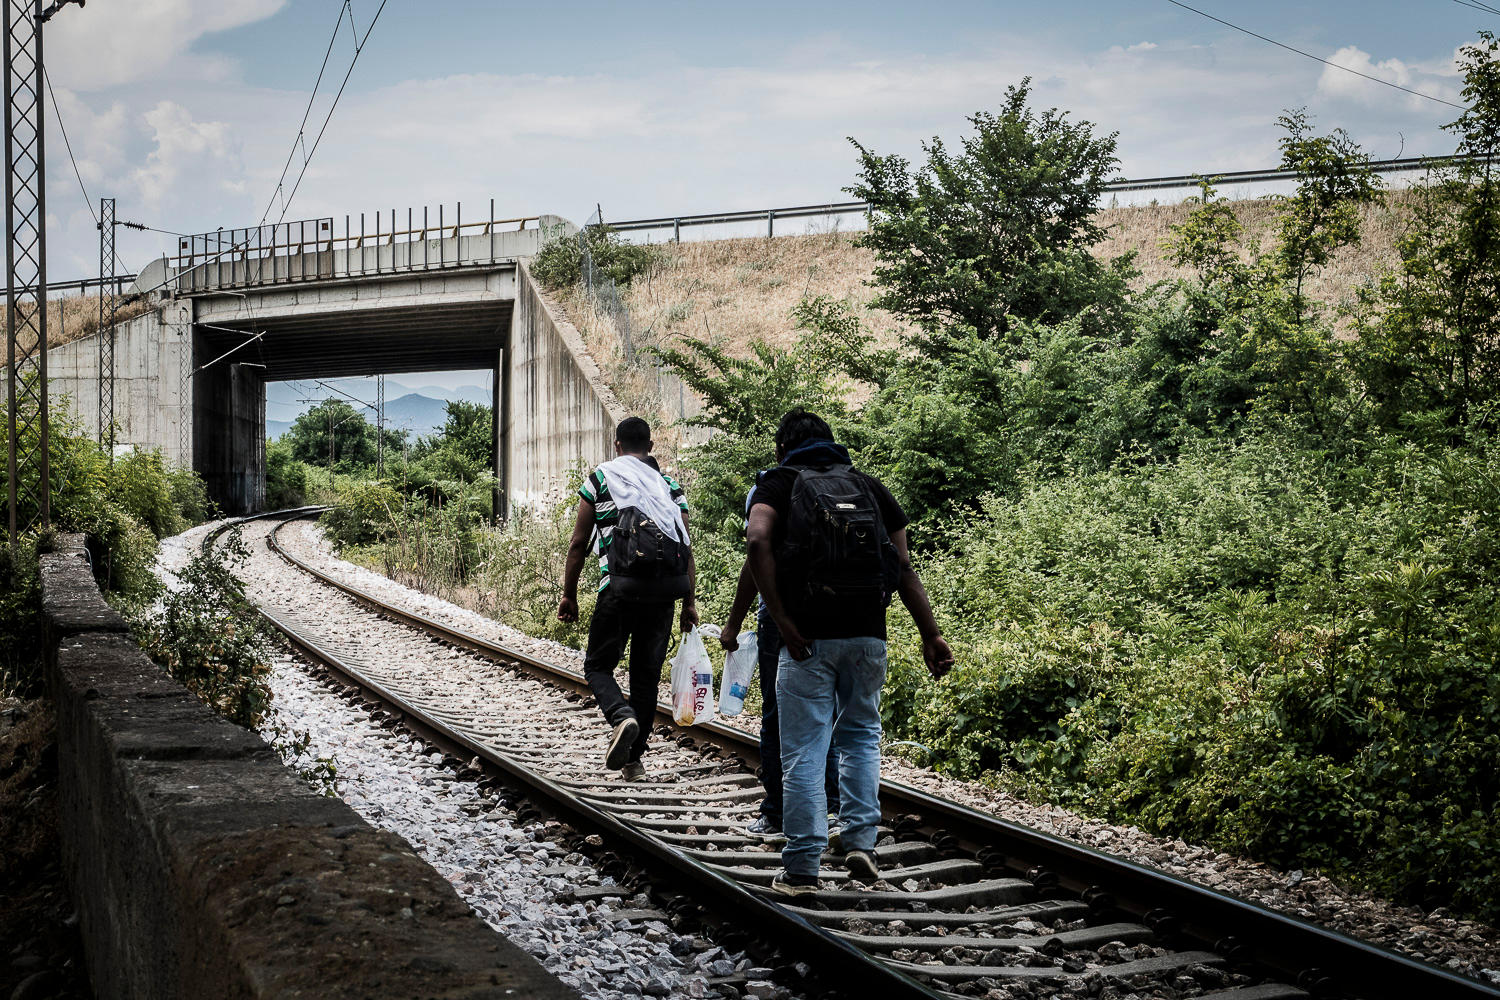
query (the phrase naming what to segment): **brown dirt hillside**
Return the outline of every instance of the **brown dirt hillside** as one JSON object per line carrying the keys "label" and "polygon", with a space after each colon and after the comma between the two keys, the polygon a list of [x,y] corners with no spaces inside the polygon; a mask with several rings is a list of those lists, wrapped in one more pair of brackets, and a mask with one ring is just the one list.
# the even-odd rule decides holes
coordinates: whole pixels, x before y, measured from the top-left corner
{"label": "brown dirt hillside", "polygon": [[[873,253],[855,245],[857,233],[833,232],[812,235],[703,241],[666,245],[661,268],[632,284],[622,296],[629,315],[631,349],[629,353],[614,318],[578,288],[557,292],[558,304],[578,328],[623,404],[634,412],[656,415],[663,426],[696,410],[696,403],[673,378],[660,376],[651,365],[626,356],[681,335],[707,339],[743,357],[754,339],[784,348],[797,339],[790,311],[804,295],[826,295],[851,302],[881,342],[894,343],[910,332],[912,326],[869,304],[875,292],[868,284],[874,263]],[[1363,209],[1363,243],[1344,252],[1314,278],[1308,291],[1313,298],[1335,307],[1352,303],[1356,289],[1396,263],[1395,245],[1410,209],[1410,194],[1394,191],[1384,204]],[[1117,207],[1099,213],[1110,234],[1097,251],[1106,258],[1134,249],[1142,286],[1188,274],[1168,261],[1161,245],[1174,225],[1184,222],[1193,204]],[[1268,198],[1232,203],[1245,232],[1246,255],[1252,245],[1270,246],[1274,240],[1276,203]],[[669,430],[658,436],[668,456],[674,454],[681,435]]]}

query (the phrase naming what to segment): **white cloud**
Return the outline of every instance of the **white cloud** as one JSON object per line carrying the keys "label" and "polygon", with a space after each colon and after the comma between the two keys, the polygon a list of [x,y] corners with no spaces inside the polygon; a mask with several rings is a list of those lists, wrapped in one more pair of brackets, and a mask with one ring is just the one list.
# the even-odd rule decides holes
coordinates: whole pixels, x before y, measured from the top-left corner
{"label": "white cloud", "polygon": [[1150,51],[1158,47],[1156,42],[1144,41],[1130,46],[1125,50],[1131,52]]}
{"label": "white cloud", "polygon": [[1414,72],[1414,66],[1394,57],[1376,62],[1371,55],[1355,46],[1344,46],[1328,60],[1335,65],[1325,67],[1318,81],[1318,93],[1329,97],[1359,102],[1369,106],[1389,107],[1396,103],[1414,110],[1433,104],[1414,94],[1402,94],[1378,83],[1370,77],[1456,103],[1458,99],[1458,89],[1440,79],[1431,79],[1431,74]]}
{"label": "white cloud", "polygon": [[133,172],[132,179],[144,204],[153,209],[161,208],[170,198],[179,198],[184,192],[179,183],[190,170],[196,179],[213,178],[220,187],[238,168],[230,138],[230,127],[222,121],[198,122],[187,109],[176,103],[163,101],[146,113],[143,120],[153,133],[155,148],[147,157],[145,166]]}
{"label": "white cloud", "polygon": [[170,79],[182,83],[226,78],[232,70],[232,63],[223,57],[190,54],[187,50],[203,36],[263,20],[281,9],[287,0],[236,0],[232,2],[193,0],[133,0],[129,3],[114,1],[64,9],[46,25],[47,66],[55,82],[77,90],[94,90],[149,79]]}
{"label": "white cloud", "polygon": [[[967,115],[998,106],[1007,86],[1034,75],[1034,107],[1060,106],[1105,132],[1120,131],[1121,172],[1134,177],[1267,166],[1276,159],[1276,116],[1286,108],[1309,106],[1320,128],[1345,127],[1376,156],[1394,155],[1404,132],[1407,153],[1447,152],[1435,125],[1448,109],[1407,105],[1385,87],[1351,78],[1386,95],[1373,103],[1324,85],[1315,65],[1250,44],[1191,45],[1168,40],[1086,53],[1016,38],[961,55],[914,51],[899,60],[873,58],[868,51],[827,53],[817,61],[782,56],[740,66],[666,65],[575,74],[464,73],[360,89],[381,79],[378,66],[361,63],[287,215],[291,220],[349,213],[389,211],[463,201],[466,220],[493,196],[500,216],[553,212],[581,218],[599,201],[612,218],[837,200],[856,169],[851,134],[876,151],[920,157],[919,142],[936,134],[952,141],[968,133]],[[306,92],[247,87],[230,81],[208,81],[188,88],[144,83],[113,92],[127,110],[121,127],[114,107],[97,115],[122,155],[88,152],[103,174],[95,194],[121,194],[121,215],[190,233],[253,224],[272,195],[305,104]],[[88,260],[93,236],[65,222],[57,252]],[[121,233],[127,262],[138,267],[164,238]],[[1427,90],[1442,82],[1415,60],[1394,60],[1380,72],[1405,73]],[[86,108],[67,105],[68,122],[88,120]],[[310,118],[315,129],[330,97],[325,92]]]}

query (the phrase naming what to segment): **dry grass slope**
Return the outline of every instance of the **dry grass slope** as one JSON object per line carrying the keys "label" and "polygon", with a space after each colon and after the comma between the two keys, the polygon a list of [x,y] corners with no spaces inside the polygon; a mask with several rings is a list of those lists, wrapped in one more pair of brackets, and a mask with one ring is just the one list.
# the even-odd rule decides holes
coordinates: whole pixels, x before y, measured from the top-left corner
{"label": "dry grass slope", "polygon": [[[49,347],[57,347],[93,334],[99,329],[99,296],[78,295],[48,299],[47,319]],[[145,296],[131,300],[122,300],[117,308],[116,323],[121,323],[147,312],[151,307]],[[30,347],[34,339],[23,334],[23,346]],[[2,321],[8,333],[9,321],[8,317]],[[29,308],[29,303],[23,306]]]}
{"label": "dry grass slope", "polygon": [[[622,403],[633,412],[656,415],[663,426],[696,409],[696,401],[684,397],[678,384],[638,358],[641,350],[685,335],[703,339],[746,357],[753,340],[785,348],[797,339],[790,311],[805,296],[825,295],[852,303],[880,342],[894,344],[912,331],[911,325],[869,304],[875,293],[868,283],[874,266],[873,253],[856,245],[856,233],[831,232],[814,235],[716,240],[665,245],[661,268],[633,283],[623,294],[630,316],[630,351],[610,314],[600,311],[581,289],[564,290],[556,296],[557,304],[575,324]],[[1332,307],[1351,305],[1357,289],[1397,263],[1396,244],[1410,210],[1411,194],[1393,191],[1385,203],[1363,209],[1363,242],[1341,254],[1311,281],[1308,295]],[[1184,222],[1193,204],[1104,209],[1100,215],[1110,234],[1098,251],[1104,258],[1135,250],[1141,286],[1189,275],[1169,262],[1161,245],[1174,225]],[[1251,246],[1269,247],[1274,242],[1276,203],[1269,198],[1232,203],[1243,228],[1247,256]],[[680,430],[663,430],[659,444],[670,461],[682,439]]]}

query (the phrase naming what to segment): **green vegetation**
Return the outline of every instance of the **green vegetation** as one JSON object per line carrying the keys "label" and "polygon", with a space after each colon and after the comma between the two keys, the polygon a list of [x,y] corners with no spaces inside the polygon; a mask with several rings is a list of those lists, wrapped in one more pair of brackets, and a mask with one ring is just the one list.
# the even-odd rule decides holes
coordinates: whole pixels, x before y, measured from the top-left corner
{"label": "green vegetation", "polygon": [[[53,532],[87,532],[96,578],[109,600],[128,607],[147,599],[157,587],[152,570],[158,540],[212,516],[202,482],[190,471],[170,468],[158,453],[138,452],[109,461],[103,449],[66,416],[64,406],[53,406],[49,428],[51,475],[51,515]],[[38,553],[50,550],[53,535],[33,531],[23,536],[14,550],[0,537],[0,693],[24,697],[37,695],[42,688],[40,596],[37,568]],[[34,478],[20,484],[22,494],[33,495],[38,488]],[[0,496],[8,491],[7,470],[0,466]],[[22,517],[33,517],[34,511],[22,509]]]}
{"label": "green vegetation", "polygon": [[741,503],[757,469],[771,462],[769,431],[782,410],[797,402],[825,412],[862,467],[882,477],[908,508],[922,571],[960,666],[940,683],[928,678],[907,619],[892,613],[891,673],[883,709],[891,738],[918,742],[936,767],[1090,813],[1290,866],[1324,868],[1403,900],[1500,920],[1500,491],[1500,339],[1496,244],[1500,198],[1488,166],[1500,152],[1500,50],[1488,35],[1463,51],[1468,109],[1451,127],[1462,151],[1482,158],[1443,172],[1421,190],[1396,272],[1375,279],[1351,313],[1338,315],[1306,295],[1310,277],[1358,240],[1357,209],[1382,195],[1361,151],[1342,131],[1320,136],[1303,111],[1283,116],[1282,163],[1302,176],[1268,246],[1245,245],[1234,217],[1205,180],[1195,212],[1171,234],[1168,251],[1196,276],[1133,291],[1131,259],[1096,260],[1092,206],[1113,162],[1114,139],[1057,111],[1032,111],[1024,82],[953,152],[934,140],[921,167],[859,147],[861,172],[851,192],[876,206],[864,243],[877,254],[878,304],[919,324],[921,336],[900,351],[880,351],[846,302],[810,298],[794,314],[804,338],[785,351],[757,344],[748,360],[691,338],[657,355],[706,400],[690,423],[719,432],[689,456],[699,528],[700,604],[709,620],[725,611],[742,550]]}
{"label": "green vegetation", "polygon": [[257,615],[234,571],[249,555],[236,529],[211,552],[195,554],[171,587],[165,588],[150,605],[140,608],[133,617],[134,634],[144,650],[218,714],[239,725],[254,729],[262,723],[271,703],[269,648]]}
{"label": "green vegetation", "polygon": [[[953,151],[934,139],[919,166],[860,147],[854,195],[870,200],[877,304],[920,328],[899,350],[881,350],[849,302],[806,297],[792,315],[803,336],[789,348],[754,343],[745,358],[691,337],[652,353],[705,400],[691,424],[716,433],[688,455],[702,611],[710,621],[727,611],[743,548],[742,504],[781,412],[799,403],[825,414],[864,468],[882,477],[912,514],[916,556],[960,665],[942,682],[927,677],[910,623],[892,613],[891,671],[883,708],[890,737],[919,744],[934,767],[1117,821],[1298,867],[1317,866],[1403,900],[1500,921],[1500,412],[1499,194],[1490,167],[1500,150],[1500,46],[1487,34],[1463,51],[1467,111],[1449,126],[1472,161],[1440,171],[1419,190],[1396,270],[1374,278],[1353,308],[1338,312],[1308,295],[1312,277],[1359,242],[1358,210],[1383,196],[1362,152],[1342,131],[1320,134],[1304,111],[1283,115],[1282,163],[1301,177],[1266,245],[1250,242],[1207,178],[1191,215],[1174,229],[1165,249],[1192,277],[1140,287],[1131,257],[1100,259],[1095,205],[1114,164],[1114,138],[1061,112],[1034,110],[1024,81]],[[347,507],[327,520],[330,533],[351,554],[413,584],[449,594],[535,634],[581,640],[553,618],[570,502],[489,528],[484,456],[459,414],[379,482],[339,486]],[[580,280],[577,239],[551,243],[533,270],[553,287]],[[652,265],[602,229],[593,258],[620,283]]]}
{"label": "green vegetation", "polygon": [[577,235],[557,234],[542,246],[529,265],[533,274],[545,287],[562,288],[578,284],[582,279],[586,248],[595,270],[604,277],[621,286],[629,285],[635,277],[647,273],[658,264],[661,251],[657,247],[629,243],[606,226],[590,226]]}

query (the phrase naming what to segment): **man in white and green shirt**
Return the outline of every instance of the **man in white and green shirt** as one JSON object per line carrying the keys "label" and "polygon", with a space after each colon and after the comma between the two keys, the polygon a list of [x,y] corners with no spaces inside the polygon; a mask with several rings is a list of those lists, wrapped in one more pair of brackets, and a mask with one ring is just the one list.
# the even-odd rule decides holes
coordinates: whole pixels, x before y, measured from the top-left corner
{"label": "man in white and green shirt", "polygon": [[[604,761],[607,768],[621,770],[625,780],[645,780],[642,760],[656,708],[658,684],[669,641],[677,593],[684,593],[680,624],[684,632],[698,623],[694,594],[695,582],[687,529],[688,507],[681,485],[660,471],[651,455],[650,426],[640,417],[630,417],[617,426],[615,446],[617,458],[593,471],[579,490],[579,507],[568,551],[558,618],[569,623],[578,617],[577,586],[591,542],[595,540],[601,575],[598,599],[591,619],[584,671],[600,709],[613,728]],[[640,582],[627,577],[611,588],[611,548],[623,509],[633,509],[644,523],[659,525],[667,544],[680,544],[687,552],[687,572],[679,590],[640,591],[624,585]],[[630,649],[629,672],[630,695],[627,700],[614,676],[628,639]]]}

